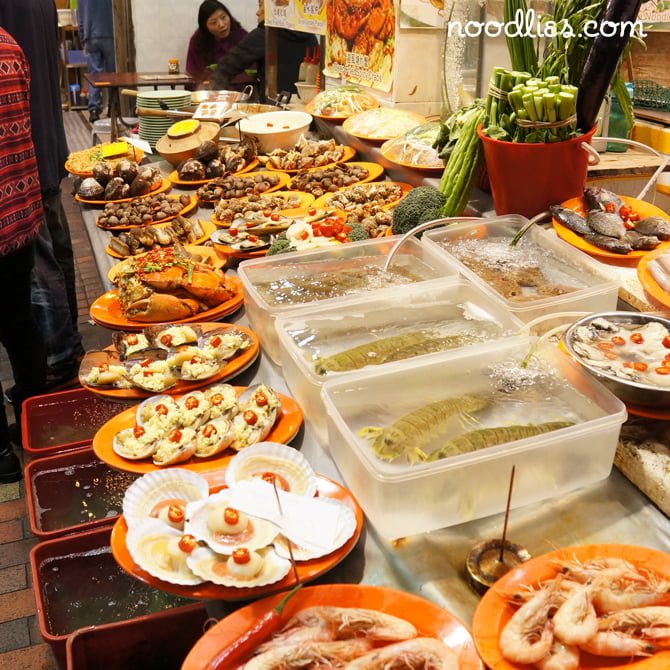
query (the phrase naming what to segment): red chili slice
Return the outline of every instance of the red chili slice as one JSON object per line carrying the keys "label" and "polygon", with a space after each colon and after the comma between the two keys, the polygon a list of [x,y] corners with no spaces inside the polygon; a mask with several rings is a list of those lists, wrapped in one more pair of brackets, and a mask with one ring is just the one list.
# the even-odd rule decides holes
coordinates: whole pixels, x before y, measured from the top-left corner
{"label": "red chili slice", "polygon": [[640,344],[644,342],[644,338],[642,334],[640,333],[633,333],[630,338],[633,343]]}
{"label": "red chili slice", "polygon": [[268,399],[266,395],[261,391],[257,391],[254,396],[254,400],[256,404],[260,407],[265,407],[268,403]]}
{"label": "red chili slice", "polygon": [[616,345],[619,346],[625,345],[625,343],[626,343],[624,338],[619,336],[614,336],[611,338],[611,342]]}
{"label": "red chili slice", "polygon": [[199,400],[194,396],[188,396],[185,401],[184,403],[186,408],[189,409],[194,409],[198,407],[199,405]]}
{"label": "red chili slice", "polygon": [[161,336],[160,341],[164,346],[170,346],[172,342],[173,338],[173,336],[169,334],[165,334]]}
{"label": "red chili slice", "polygon": [[182,434],[181,430],[175,428],[171,430],[168,434],[168,439],[173,442],[180,442],[182,438]]}
{"label": "red chili slice", "polygon": [[258,420],[257,414],[251,410],[246,410],[243,414],[243,419],[247,424],[252,426],[256,424]]}
{"label": "red chili slice", "polygon": [[232,554],[233,561],[237,564],[242,565],[250,562],[251,558],[249,550],[245,547],[241,547],[234,550]]}
{"label": "red chili slice", "polygon": [[184,510],[182,506],[175,504],[169,506],[167,515],[169,520],[173,523],[180,523],[184,520],[185,516]]}
{"label": "red chili slice", "polygon": [[168,409],[166,405],[161,403],[159,403],[155,408],[156,413],[160,415],[167,415],[168,413]]}
{"label": "red chili slice", "polygon": [[235,525],[239,523],[239,511],[235,509],[227,507],[224,511],[224,522],[230,525]]}
{"label": "red chili slice", "polygon": [[133,429],[133,431],[134,437],[139,439],[141,437],[146,433],[145,429],[143,426],[135,425]]}
{"label": "red chili slice", "polygon": [[186,534],[181,537],[178,544],[179,548],[185,553],[192,553],[197,546],[197,541],[195,537],[190,534]]}

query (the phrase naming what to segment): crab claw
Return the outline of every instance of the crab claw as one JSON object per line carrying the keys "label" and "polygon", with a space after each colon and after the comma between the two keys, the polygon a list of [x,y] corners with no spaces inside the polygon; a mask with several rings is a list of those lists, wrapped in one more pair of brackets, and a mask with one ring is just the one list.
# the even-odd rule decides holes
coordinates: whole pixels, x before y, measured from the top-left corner
{"label": "crab claw", "polygon": [[214,307],[229,299],[231,295],[230,291],[226,288],[224,277],[214,270],[207,268],[195,268],[189,278],[188,274],[183,276],[181,285],[190,295],[199,300],[209,307]]}
{"label": "crab claw", "polygon": [[195,300],[185,298],[181,298],[168,294],[160,294],[154,293],[148,297],[137,301],[133,303],[127,308],[126,313],[128,317],[134,320],[142,322],[168,322],[185,318],[197,314],[200,310],[200,304]]}

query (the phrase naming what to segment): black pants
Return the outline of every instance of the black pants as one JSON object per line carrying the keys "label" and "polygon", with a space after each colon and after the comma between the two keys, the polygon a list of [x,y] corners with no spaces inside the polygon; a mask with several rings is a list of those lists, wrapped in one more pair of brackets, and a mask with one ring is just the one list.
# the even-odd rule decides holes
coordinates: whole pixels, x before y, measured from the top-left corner
{"label": "black pants", "polygon": [[[24,399],[44,392],[46,369],[46,351],[43,338],[33,315],[31,301],[31,273],[34,262],[34,242],[16,251],[0,258],[0,341],[7,350],[16,387],[15,392],[15,412],[19,421],[21,404]],[[1,392],[0,393],[0,454],[10,445],[7,420]]]}

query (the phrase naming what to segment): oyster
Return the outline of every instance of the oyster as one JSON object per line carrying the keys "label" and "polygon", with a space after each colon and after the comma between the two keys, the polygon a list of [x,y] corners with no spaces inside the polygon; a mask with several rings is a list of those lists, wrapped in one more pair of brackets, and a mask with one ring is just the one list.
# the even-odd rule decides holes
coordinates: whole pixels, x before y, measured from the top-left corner
{"label": "oyster", "polygon": [[168,395],[157,395],[146,399],[140,403],[136,411],[136,421],[139,425],[146,426],[150,425],[162,430],[168,429],[177,425],[179,418],[179,406],[174,398]]}
{"label": "oyster", "polygon": [[77,191],[77,193],[82,199],[95,200],[102,199],[105,195],[105,187],[95,179],[92,176],[81,181]]}
{"label": "oyster", "polygon": [[[165,516],[164,512],[168,511],[170,505],[181,505],[184,509],[188,503],[199,500],[205,500],[209,494],[209,487],[206,479],[193,471],[178,468],[150,472],[135,480],[127,489],[123,499],[123,515],[130,529],[143,520],[152,517],[160,518]],[[175,522],[168,519],[169,525],[175,526]],[[183,529],[183,521],[179,527]]]}
{"label": "oyster", "polygon": [[[206,547],[197,547],[187,559],[188,567],[203,579],[219,585],[242,588],[247,587],[258,587],[274,583],[285,577],[291,569],[291,562],[278,556],[274,550],[270,547],[256,551],[248,551],[248,555],[243,551],[233,556],[222,556]],[[240,564],[235,560],[236,556],[241,558]]]}
{"label": "oyster", "polygon": [[195,451],[195,430],[188,427],[175,427],[170,430],[158,443],[155,451],[152,456],[154,465],[163,466],[172,465],[186,461],[194,455]]}
{"label": "oyster", "polygon": [[198,429],[195,439],[196,448],[195,453],[195,457],[206,458],[215,455],[223,451],[232,442],[233,434],[230,420],[222,416],[206,423]]}
{"label": "oyster", "polygon": [[224,416],[231,419],[239,413],[238,398],[234,387],[228,384],[217,384],[206,389],[204,393],[210,405],[210,419],[212,419]]}
{"label": "oyster", "polygon": [[190,568],[187,561],[189,554],[182,549],[180,544],[183,534],[179,531],[169,527],[156,519],[149,518],[129,530],[126,540],[128,550],[135,563],[142,569],[157,578],[170,583],[182,585],[194,585],[201,584],[204,580],[193,573]]}
{"label": "oyster", "polygon": [[274,480],[279,489],[299,495],[303,495],[311,497],[316,494],[317,486],[315,474],[307,459],[297,450],[283,444],[271,442],[259,442],[242,450],[231,459],[226,470],[225,479],[227,486],[232,488],[237,482],[258,477],[270,482]]}
{"label": "oyster", "polygon": [[123,458],[131,460],[140,460],[153,455],[157,448],[159,439],[159,433],[153,426],[141,426],[137,424],[133,426],[120,431],[113,437],[112,446],[114,452]]}
{"label": "oyster", "polygon": [[107,184],[104,190],[104,200],[117,200],[126,198],[129,194],[130,187],[121,177],[113,177]]}
{"label": "oyster", "polygon": [[115,352],[104,350],[87,352],[81,362],[79,370],[79,378],[81,383],[86,385],[93,386],[125,388],[133,386],[126,377],[126,369],[122,364],[119,355]]}
{"label": "oyster", "polygon": [[241,395],[238,401],[240,412],[233,420],[233,430],[235,434],[231,447],[237,451],[252,444],[264,440],[270,433],[280,410],[281,404],[275,392],[266,385],[260,384],[249,388]]}
{"label": "oyster", "polygon": [[232,553],[236,548],[243,547],[253,550],[268,546],[276,537],[278,530],[274,525],[262,519],[250,516],[230,507],[228,504],[231,494],[230,490],[225,489],[211,496],[205,501],[189,503],[187,507],[187,521],[185,530],[201,541],[205,542],[218,553],[228,555]]}
{"label": "oyster", "polygon": [[178,166],[177,171],[179,179],[186,181],[197,181],[205,179],[205,174],[206,172],[204,164],[200,161],[195,159],[187,159]]}
{"label": "oyster", "polygon": [[113,344],[116,350],[120,355],[122,359],[129,357],[136,353],[141,352],[149,348],[149,341],[143,333],[127,333],[120,331],[115,331],[112,337]]}
{"label": "oyster", "polygon": [[127,185],[131,184],[138,174],[138,167],[136,163],[128,160],[122,160],[117,163],[115,169],[115,177],[121,178]]}
{"label": "oyster", "polygon": [[198,342],[200,348],[204,354],[220,360],[230,360],[239,352],[251,347],[252,342],[248,335],[242,331],[229,328],[219,328],[203,334],[199,337]]}
{"label": "oyster", "polygon": [[201,333],[201,329],[197,326],[183,325],[161,325],[159,326],[152,326],[145,329],[148,339],[156,346],[166,349],[177,347],[186,344],[196,344]]}
{"label": "oyster", "polygon": [[99,162],[94,165],[92,169],[92,175],[95,180],[100,184],[104,186],[109,180],[113,178],[114,174],[114,170],[112,165],[107,162]]}
{"label": "oyster", "polygon": [[195,431],[206,422],[210,417],[210,402],[202,391],[194,391],[181,397],[177,402],[179,409],[179,420],[181,425],[190,427]]}

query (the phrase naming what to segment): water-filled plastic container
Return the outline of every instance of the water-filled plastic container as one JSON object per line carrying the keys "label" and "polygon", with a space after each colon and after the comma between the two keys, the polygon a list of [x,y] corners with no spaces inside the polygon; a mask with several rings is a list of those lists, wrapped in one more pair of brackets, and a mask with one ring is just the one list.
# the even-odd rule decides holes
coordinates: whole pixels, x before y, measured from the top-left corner
{"label": "water-filled plastic container", "polygon": [[122,503],[126,489],[140,475],[114,470],[98,459],[90,446],[31,461],[26,467],[24,474],[29,523],[32,533],[42,540],[91,529],[100,526],[113,524],[122,512]]}
{"label": "water-filled plastic container", "polygon": [[[515,248],[508,244],[528,220],[520,216],[509,215],[478,221],[462,222],[426,232],[422,237],[422,244],[446,255],[462,275],[501,301],[511,313],[524,322],[528,322],[539,317],[558,312],[586,311],[591,312],[615,310],[618,298],[619,280],[613,270],[562,240],[552,231],[535,224],[523,236]],[[543,276],[539,284],[540,293],[537,289],[523,287],[523,294],[517,298],[507,297],[502,293],[504,284],[514,279],[514,271],[528,267],[532,253],[536,256],[537,265]],[[457,248],[472,244],[478,260],[482,261],[480,273],[457,258]],[[550,286],[569,285],[573,290],[557,295],[547,294]],[[487,282],[481,275],[491,269],[491,276]],[[495,256],[488,243],[494,244]]]}
{"label": "water-filled plastic container", "polygon": [[[331,454],[345,482],[378,532],[386,538],[396,538],[454,525],[504,511],[511,468],[517,466],[512,503],[513,508],[557,496],[609,476],[621,427],[627,416],[624,404],[553,344],[539,345],[527,369],[520,365],[537,338],[511,338],[493,343],[486,348],[464,349],[461,356],[438,355],[412,360],[391,370],[359,373],[356,377],[325,383],[321,392],[328,416],[328,439]],[[371,439],[361,435],[362,429],[399,427],[397,434],[388,430],[379,435],[386,450],[395,445],[402,449],[402,455],[417,456],[417,446],[426,454],[452,444],[451,439],[467,434],[470,446],[476,444],[472,431],[503,427],[535,425],[559,421],[572,423],[547,432],[471,451],[460,448],[456,454],[438,460],[390,462],[374,454]]]}
{"label": "water-filled plastic container", "polygon": [[[407,364],[409,359],[418,360],[435,353],[420,353],[423,346],[431,347],[430,341],[443,336],[445,349],[458,356],[464,347],[475,347],[503,337],[513,336],[523,329],[523,323],[510,314],[503,304],[473,284],[461,278],[452,277],[376,291],[373,296],[361,295],[341,300],[335,305],[310,308],[293,312],[275,321],[281,348],[281,363],[284,377],[292,393],[323,444],[327,442],[327,420],[319,391],[325,382],[334,379],[353,378],[360,370],[377,371],[390,369],[399,364]],[[379,364],[375,362],[374,349],[365,351],[355,348],[384,339],[395,353],[403,345],[396,337],[405,337],[407,356]],[[420,344],[424,333],[430,333],[425,345]],[[379,349],[379,356],[384,357],[386,351]],[[385,356],[394,358],[389,349]]]}
{"label": "water-filled plastic container", "polygon": [[[280,349],[274,321],[276,317],[314,305],[333,305],[347,296],[358,294],[373,295],[374,290],[445,277],[454,277],[458,271],[446,255],[424,245],[414,238],[408,240],[394,258],[387,274],[381,272],[387,256],[397,239],[392,236],[331,246],[311,251],[303,251],[244,261],[238,266],[238,273],[243,285],[246,311],[251,327],[258,336],[265,352],[274,363],[280,364]],[[296,282],[301,282],[302,288],[296,288]]]}
{"label": "water-filled plastic container", "polygon": [[99,396],[83,388],[31,397],[23,402],[22,425],[23,446],[26,452],[30,453],[33,459],[79,448],[90,444],[99,427],[132,404]]}
{"label": "water-filled plastic container", "polygon": [[68,637],[66,645],[67,670],[172,670],[179,670],[188,653],[201,636],[208,616],[204,604],[193,604],[127,621],[80,629]]}
{"label": "water-filled plastic container", "polygon": [[100,626],[120,621],[128,621],[166,610],[192,604],[191,600],[163,593],[140,582],[123,571],[112,556],[110,545],[111,527],[103,527],[41,542],[30,551],[30,565],[37,618],[41,637],[51,646],[60,667],[65,668],[65,647],[67,638],[76,630],[94,625]]}

